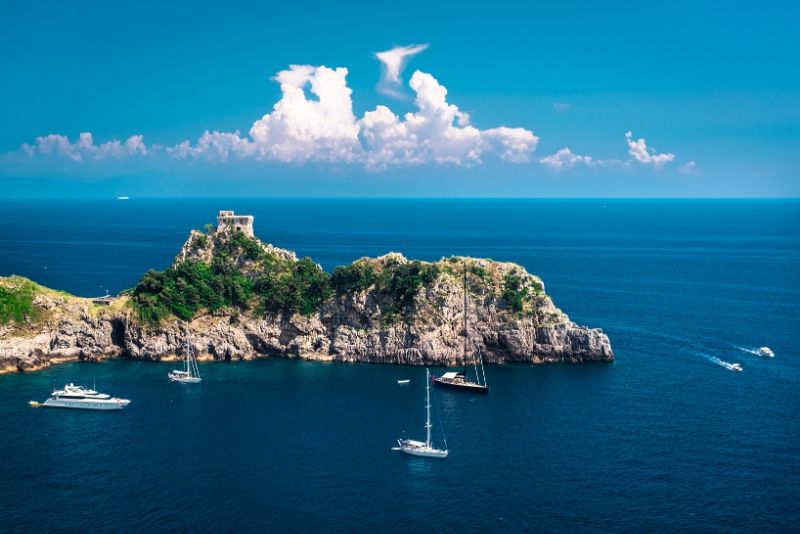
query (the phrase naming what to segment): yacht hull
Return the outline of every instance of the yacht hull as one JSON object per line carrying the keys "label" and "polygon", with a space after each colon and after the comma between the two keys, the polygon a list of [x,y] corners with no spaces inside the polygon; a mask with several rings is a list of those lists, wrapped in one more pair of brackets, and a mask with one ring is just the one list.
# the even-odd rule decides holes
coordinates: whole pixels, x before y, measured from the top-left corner
{"label": "yacht hull", "polygon": [[123,399],[115,400],[84,400],[62,399],[49,399],[39,405],[43,407],[90,410],[106,411],[111,410],[121,410],[131,402]]}
{"label": "yacht hull", "polygon": [[441,378],[440,376],[433,379],[434,385],[455,390],[479,394],[488,394],[490,387],[479,384],[473,382],[453,381]]}
{"label": "yacht hull", "polygon": [[436,458],[446,458],[448,454],[448,450],[441,450],[426,446],[426,443],[407,440],[409,441],[400,441],[400,451],[403,453],[414,456]]}
{"label": "yacht hull", "polygon": [[185,377],[175,376],[170,374],[169,379],[174,382],[190,384],[199,383],[202,379],[199,377]]}
{"label": "yacht hull", "polygon": [[446,458],[448,454],[448,451],[432,450],[404,449],[401,446],[401,448],[401,452],[409,455],[421,457],[440,458]]}

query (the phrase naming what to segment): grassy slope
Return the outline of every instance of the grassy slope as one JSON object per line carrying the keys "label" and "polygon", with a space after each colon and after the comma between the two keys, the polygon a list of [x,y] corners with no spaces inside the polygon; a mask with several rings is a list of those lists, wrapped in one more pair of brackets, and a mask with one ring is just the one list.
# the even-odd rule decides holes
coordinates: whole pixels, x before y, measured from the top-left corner
{"label": "grassy slope", "polygon": [[125,309],[128,297],[124,296],[116,300],[109,306],[94,305],[89,298],[77,297],[66,292],[48,288],[22,276],[14,275],[0,278],[0,325],[13,332],[20,333],[66,316],[76,316],[84,313],[94,317],[104,314],[117,314]]}

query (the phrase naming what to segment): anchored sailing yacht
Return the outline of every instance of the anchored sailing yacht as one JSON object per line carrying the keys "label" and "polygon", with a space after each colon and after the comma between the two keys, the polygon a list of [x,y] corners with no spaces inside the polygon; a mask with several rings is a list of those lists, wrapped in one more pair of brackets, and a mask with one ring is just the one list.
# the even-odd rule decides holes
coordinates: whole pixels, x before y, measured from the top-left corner
{"label": "anchored sailing yacht", "polygon": [[[480,374],[478,371],[478,366],[473,353],[472,361],[475,371],[476,381],[472,381],[467,378],[467,351],[468,333],[467,314],[468,310],[467,291],[467,268],[465,259],[464,264],[464,341],[463,349],[464,365],[463,371],[457,372],[447,372],[438,377],[433,377],[433,383],[440,386],[455,389],[477,393],[488,393],[489,389],[486,379],[482,358],[478,350],[478,358],[480,362]],[[481,374],[483,378],[481,383]]]}
{"label": "anchored sailing yacht", "polygon": [[431,403],[430,390],[431,386],[430,373],[426,368],[426,407],[427,417],[425,426],[427,434],[425,442],[407,439],[399,439],[398,442],[400,451],[406,454],[417,456],[439,458],[446,458],[448,454],[448,449],[437,449],[432,446],[431,433],[432,424],[431,423]]}
{"label": "anchored sailing yacht", "polygon": [[30,401],[30,405],[34,407],[43,407],[66,408],[96,410],[120,410],[129,404],[131,400],[112,397],[105,394],[70,383],[65,385],[63,389],[53,391],[50,398],[41,404],[35,401]]}
{"label": "anchored sailing yacht", "polygon": [[168,375],[169,379],[174,382],[185,383],[198,383],[202,380],[200,376],[198,367],[189,342],[189,336],[187,330],[185,366],[184,370],[173,370]]}

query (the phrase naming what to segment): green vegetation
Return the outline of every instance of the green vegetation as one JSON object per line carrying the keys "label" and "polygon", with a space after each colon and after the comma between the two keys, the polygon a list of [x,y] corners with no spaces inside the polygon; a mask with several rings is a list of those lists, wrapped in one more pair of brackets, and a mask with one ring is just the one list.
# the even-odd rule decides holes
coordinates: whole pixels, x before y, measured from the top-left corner
{"label": "green vegetation", "polygon": [[528,296],[528,289],[522,286],[522,280],[517,271],[511,271],[504,277],[504,281],[502,297],[514,311],[520,314],[523,310],[525,300]]}
{"label": "green vegetation", "polygon": [[225,259],[237,257],[241,254],[248,259],[254,261],[260,259],[266,254],[258,241],[254,238],[248,237],[240,229],[232,230],[223,235],[219,235],[215,237],[216,254],[227,257]]}
{"label": "green vegetation", "polygon": [[[145,274],[131,293],[133,305],[142,321],[156,324],[171,314],[185,320],[190,320],[203,310],[211,312],[227,307],[232,307],[247,310],[253,290],[253,283],[236,268],[236,260],[241,254],[253,259],[263,253],[260,244],[238,231],[225,236],[217,236],[214,241],[218,251],[210,265],[194,260],[183,261],[171,269],[159,272],[152,270]],[[210,245],[208,236],[202,235],[195,242],[195,246],[200,241],[202,249]]]}
{"label": "green vegetation", "polygon": [[209,245],[209,240],[207,235],[200,234],[195,240],[192,245],[195,250],[202,249],[207,249]]}
{"label": "green vegetation", "polygon": [[[329,276],[309,258],[293,261],[265,251],[256,239],[248,237],[240,231],[232,231],[226,235],[214,237],[215,253],[210,265],[194,260],[186,260],[165,271],[150,271],[144,275],[131,293],[133,305],[142,321],[157,323],[170,315],[189,321],[203,311],[213,312],[222,308],[236,308],[243,311],[279,312],[289,315],[296,313],[310,315],[317,311],[323,302],[332,295]],[[251,272],[247,277],[240,266],[243,260],[249,263],[247,270]]]}
{"label": "green vegetation", "polygon": [[470,269],[472,273],[478,277],[482,281],[486,280],[487,274],[488,274],[485,268],[479,265],[475,264],[473,264]]}
{"label": "green vegetation", "polygon": [[440,273],[440,267],[436,264],[429,264],[418,261],[402,262],[389,259],[384,265],[377,265],[367,259],[361,259],[348,266],[341,266],[336,268],[331,278],[331,285],[337,294],[344,294],[366,290],[373,288],[383,297],[383,301],[389,303],[382,308],[384,322],[389,323],[393,322],[410,309],[413,303],[414,297],[422,286],[431,284]]}
{"label": "green vegetation", "polygon": [[368,260],[359,260],[348,266],[341,266],[336,268],[331,278],[331,285],[337,294],[343,294],[359,291],[363,291],[373,287],[393,302],[387,311],[395,314],[412,304],[414,296],[422,286],[432,283],[440,272],[438,265],[425,263],[418,261],[402,262],[390,260],[384,265],[375,265]]}
{"label": "green vegetation", "polygon": [[287,261],[271,263],[272,268],[264,271],[256,280],[254,287],[255,292],[261,297],[261,308],[267,312],[279,312],[289,315],[296,313],[307,316],[318,311],[323,302],[333,295],[333,290],[330,286],[330,276],[308,257],[296,262]]}
{"label": "green vegetation", "polygon": [[337,294],[342,294],[367,290],[377,281],[377,273],[373,265],[367,260],[359,260],[348,266],[340,266],[335,269],[331,278],[331,284]]}
{"label": "green vegetation", "polygon": [[159,272],[151,270],[144,275],[132,293],[134,304],[141,319],[155,324],[171,314],[185,320],[190,320],[201,310],[215,311],[224,307],[235,307],[246,309],[252,290],[252,283],[239,273],[225,273],[198,261],[189,260],[180,263],[175,268]]}
{"label": "green vegetation", "polygon": [[20,323],[36,320],[40,315],[42,311],[33,305],[33,300],[38,288],[36,284],[28,280],[24,280],[16,287],[8,287],[0,286],[0,324],[7,324],[11,322]]}
{"label": "green vegetation", "polygon": [[[350,265],[337,267],[331,276],[309,258],[298,260],[273,252],[237,229],[221,235],[216,234],[196,236],[193,245],[195,250],[214,247],[210,265],[190,258],[165,271],[148,271],[130,293],[132,305],[144,322],[157,323],[171,315],[188,321],[199,314],[230,308],[256,314],[313,315],[333,296],[368,291],[373,291],[380,304],[383,321],[388,324],[405,317],[413,309],[415,297],[423,287],[431,285],[442,272],[460,276],[463,265],[463,258],[451,258],[438,264],[403,260],[398,257],[387,257],[381,260],[361,259]],[[483,287],[484,294],[500,296],[514,312],[522,314],[530,297],[543,293],[543,287],[535,282],[532,288],[526,285],[526,277],[516,269],[500,279],[491,265],[480,265],[471,261],[467,267],[472,276],[471,285]]]}
{"label": "green vegetation", "polygon": [[378,290],[387,298],[389,304],[383,308],[384,322],[391,323],[410,310],[415,295],[422,286],[431,284],[439,274],[439,267],[435,264],[429,264],[416,261],[410,261],[405,263],[393,262],[386,264],[377,280]]}

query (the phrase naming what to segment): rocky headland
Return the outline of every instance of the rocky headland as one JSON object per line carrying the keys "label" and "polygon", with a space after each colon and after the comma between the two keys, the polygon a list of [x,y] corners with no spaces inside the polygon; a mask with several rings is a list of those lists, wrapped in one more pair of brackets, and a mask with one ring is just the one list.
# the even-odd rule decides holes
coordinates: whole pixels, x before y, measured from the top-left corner
{"label": "rocky headland", "polygon": [[412,261],[397,253],[362,259],[328,274],[308,258],[298,259],[294,253],[271,246],[234,227],[208,228],[206,232],[192,231],[168,271],[146,273],[135,288],[103,303],[46,288],[19,276],[0,278],[0,372],[27,371],[65,361],[116,358],[164,360],[182,356],[188,338],[199,359],[238,360],[273,356],[328,361],[384,363],[411,365],[456,365],[463,362],[464,270],[467,274],[468,353],[479,351],[486,363],[613,361],[609,338],[600,330],[574,324],[550,299],[541,280],[516,264],[453,256],[434,262]]}

